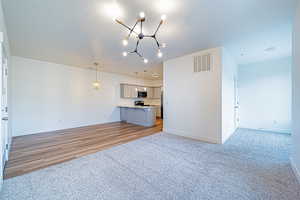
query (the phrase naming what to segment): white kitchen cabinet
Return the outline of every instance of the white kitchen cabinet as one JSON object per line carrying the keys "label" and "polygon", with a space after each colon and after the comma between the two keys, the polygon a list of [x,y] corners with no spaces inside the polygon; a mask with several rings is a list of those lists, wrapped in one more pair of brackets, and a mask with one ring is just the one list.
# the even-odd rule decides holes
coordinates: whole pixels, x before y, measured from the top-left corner
{"label": "white kitchen cabinet", "polygon": [[137,98],[138,92],[137,94],[138,89],[138,86],[131,85],[125,84],[121,84],[120,86],[120,90],[121,98]]}
{"label": "white kitchen cabinet", "polygon": [[150,99],[160,99],[161,97],[161,88],[159,87],[152,87],[142,86],[126,84],[120,84],[120,92],[121,98],[137,98],[138,96],[138,91],[147,91],[147,98]]}
{"label": "white kitchen cabinet", "polygon": [[131,89],[129,86],[130,85],[122,84],[121,83],[121,87],[119,88],[121,88],[120,93],[121,91],[121,97],[124,98],[131,98],[132,94]]}
{"label": "white kitchen cabinet", "polygon": [[155,87],[154,89],[153,98],[157,99],[161,98],[161,88],[159,87]]}
{"label": "white kitchen cabinet", "polygon": [[147,87],[147,98],[152,99],[154,95],[154,88],[152,87]]}
{"label": "white kitchen cabinet", "polygon": [[130,85],[129,85],[131,92],[131,98],[137,98],[138,94],[138,89],[139,91],[138,86]]}
{"label": "white kitchen cabinet", "polygon": [[141,89],[138,91],[147,91],[149,87],[143,86],[139,88]]}

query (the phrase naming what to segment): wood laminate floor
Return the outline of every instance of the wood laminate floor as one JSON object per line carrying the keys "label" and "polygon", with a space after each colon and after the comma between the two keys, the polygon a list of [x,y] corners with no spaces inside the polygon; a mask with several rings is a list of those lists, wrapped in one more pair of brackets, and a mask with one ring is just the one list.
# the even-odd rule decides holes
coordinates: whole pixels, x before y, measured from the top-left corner
{"label": "wood laminate floor", "polygon": [[163,121],[159,119],[154,127],[144,127],[126,123],[120,122],[74,128],[70,129],[24,136],[14,137],[12,142],[12,146],[8,162],[5,167],[4,179],[5,179],[17,176],[43,168],[70,160],[108,148],[116,145],[125,143],[139,138],[157,133],[161,131]]}

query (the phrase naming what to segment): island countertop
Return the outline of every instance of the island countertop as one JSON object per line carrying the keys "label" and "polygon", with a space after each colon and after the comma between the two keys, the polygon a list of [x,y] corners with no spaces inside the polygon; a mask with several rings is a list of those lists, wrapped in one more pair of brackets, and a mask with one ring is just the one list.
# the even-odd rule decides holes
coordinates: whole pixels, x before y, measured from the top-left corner
{"label": "island countertop", "polygon": [[156,109],[157,106],[142,106],[128,105],[118,105],[118,107],[122,108],[126,108],[141,109]]}
{"label": "island countertop", "polygon": [[155,106],[144,106],[124,105],[120,105],[118,106],[120,109],[120,117],[121,121],[122,121],[148,127],[154,126],[156,121],[156,111],[157,107]]}

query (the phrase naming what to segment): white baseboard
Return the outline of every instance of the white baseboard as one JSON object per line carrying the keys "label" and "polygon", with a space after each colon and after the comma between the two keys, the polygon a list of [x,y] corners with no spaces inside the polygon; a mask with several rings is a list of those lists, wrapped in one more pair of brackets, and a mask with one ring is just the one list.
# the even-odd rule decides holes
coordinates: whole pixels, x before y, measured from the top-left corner
{"label": "white baseboard", "polygon": [[252,128],[242,127],[240,126],[237,128],[242,129],[246,129],[256,131],[260,131],[271,132],[276,133],[287,134],[291,134],[291,130],[275,129],[265,129],[261,128],[261,129],[256,128]]}
{"label": "white baseboard", "polygon": [[1,193],[3,186],[3,177],[1,177],[0,184],[0,193]]}
{"label": "white baseboard", "polygon": [[291,157],[290,156],[290,160],[292,168],[292,169],[300,185],[300,171],[297,167],[295,163],[293,158]]}
{"label": "white baseboard", "polygon": [[192,135],[194,134],[187,132],[189,131],[182,131],[177,129],[167,128],[164,127],[163,130],[163,132],[167,133],[172,134],[186,138],[192,139],[204,142],[216,144],[221,144],[220,142],[215,139],[204,137],[198,136],[196,137]]}
{"label": "white baseboard", "polygon": [[224,138],[223,137],[223,133],[222,136],[222,144],[223,144],[235,133],[238,128],[237,127],[233,129],[234,130],[230,132],[232,133],[226,136],[228,137]]}
{"label": "white baseboard", "polygon": [[101,121],[102,122],[92,123],[74,124],[69,126],[65,126],[52,128],[41,129],[33,131],[31,130],[32,131],[12,132],[12,136],[13,138],[16,137],[28,135],[33,135],[43,133],[59,131],[61,131],[76,128],[81,128],[81,127],[97,125],[105,124],[117,122],[121,122],[120,121],[118,118],[117,120]]}

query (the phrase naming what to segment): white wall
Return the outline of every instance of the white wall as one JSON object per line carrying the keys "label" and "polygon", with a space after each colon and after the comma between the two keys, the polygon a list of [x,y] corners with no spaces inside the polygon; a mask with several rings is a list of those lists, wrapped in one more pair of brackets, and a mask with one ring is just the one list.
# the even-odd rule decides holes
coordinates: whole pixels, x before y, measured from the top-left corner
{"label": "white wall", "polygon": [[298,176],[298,179],[300,183],[300,3],[298,3],[297,14],[296,12],[293,40],[293,69],[292,73],[293,83],[293,111],[292,115],[293,123],[292,131],[293,141],[293,148],[292,163],[295,171]]}
{"label": "white wall", "polygon": [[224,49],[223,48],[222,55],[222,141],[223,143],[234,133],[236,128],[235,123],[235,114],[234,110],[235,102],[235,86],[234,81],[237,76],[237,65],[231,55]]}
{"label": "white wall", "polygon": [[[222,138],[220,133],[222,128],[221,121],[221,66],[222,48],[215,48],[173,59],[164,62],[164,131],[170,133],[201,140],[214,143],[221,143]],[[208,53],[213,54],[213,64],[211,72],[193,73],[193,56]]]}
{"label": "white wall", "polygon": [[[35,60],[18,57],[12,57],[12,105],[12,128],[13,136],[25,135],[35,133],[88,125],[118,121],[120,120],[119,108],[115,107],[119,104],[133,104],[134,99],[120,99],[120,83],[144,84],[144,80],[122,75],[110,73],[101,73],[101,90],[94,90],[91,85],[95,77],[95,71],[69,66],[44,62]],[[152,82],[147,81],[147,85]]]}
{"label": "white wall", "polygon": [[238,75],[240,114],[240,127],[243,128],[257,129],[290,133],[291,131],[291,61],[291,57],[286,58],[239,66]]}

